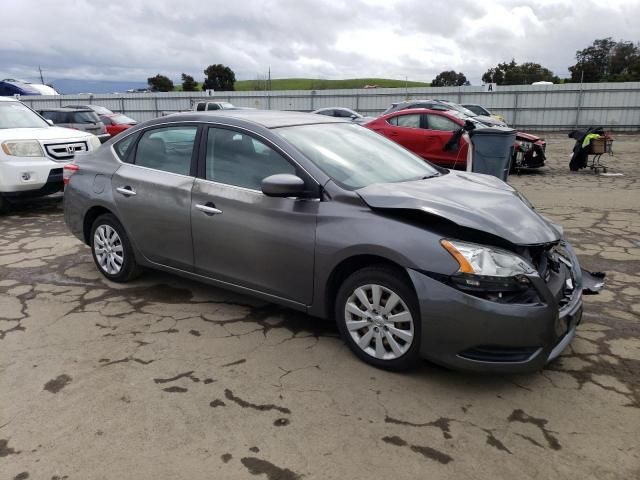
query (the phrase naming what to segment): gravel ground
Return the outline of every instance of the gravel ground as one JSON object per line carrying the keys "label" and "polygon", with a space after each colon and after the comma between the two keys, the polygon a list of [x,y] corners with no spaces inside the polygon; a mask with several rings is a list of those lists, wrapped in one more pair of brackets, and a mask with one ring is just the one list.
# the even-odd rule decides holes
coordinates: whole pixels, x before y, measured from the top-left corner
{"label": "gravel ground", "polygon": [[567,156],[573,143],[564,136],[548,136],[549,166],[510,179],[544,214],[563,225],[587,269],[607,271],[607,289],[600,295],[586,297],[585,315],[575,341],[560,359],[536,374],[509,376],[480,376],[444,370],[425,362],[411,373],[399,374],[376,370],[358,361],[339,339],[334,325],[279,307],[154,271],[125,286],[108,283],[96,272],[88,248],[65,232],[60,198],[38,200],[0,219],[0,478],[5,479],[205,479],[392,478],[396,479],[507,478],[628,479],[640,477],[640,215],[640,136],[617,136],[608,170],[624,176],[597,176],[590,172],[569,173]]}

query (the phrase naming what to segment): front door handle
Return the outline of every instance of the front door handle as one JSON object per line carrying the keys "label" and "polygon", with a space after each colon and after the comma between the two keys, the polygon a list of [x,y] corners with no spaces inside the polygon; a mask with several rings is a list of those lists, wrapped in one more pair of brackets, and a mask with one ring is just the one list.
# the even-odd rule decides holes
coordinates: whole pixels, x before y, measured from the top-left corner
{"label": "front door handle", "polygon": [[136,194],[135,190],[134,190],[129,186],[123,186],[125,187],[120,187],[116,188],[116,191],[123,195],[127,197],[131,196],[135,196]]}
{"label": "front door handle", "polygon": [[196,204],[195,206],[197,209],[210,216],[213,215],[220,214],[224,213],[220,209],[216,208],[214,204],[210,202],[206,203],[208,204]]}

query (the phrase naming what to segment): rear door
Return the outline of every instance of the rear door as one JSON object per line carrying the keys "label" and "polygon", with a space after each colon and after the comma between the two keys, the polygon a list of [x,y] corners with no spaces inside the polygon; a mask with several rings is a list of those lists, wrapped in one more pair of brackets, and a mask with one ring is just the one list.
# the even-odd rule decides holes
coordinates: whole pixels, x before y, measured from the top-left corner
{"label": "rear door", "polygon": [[454,166],[463,168],[466,164],[467,146],[466,142],[461,139],[458,147],[451,150],[445,151],[444,148],[447,143],[452,137],[454,132],[460,128],[458,124],[444,115],[433,113],[424,114],[425,120],[424,126],[425,130],[425,158],[438,165],[450,167]]}
{"label": "rear door", "polygon": [[197,124],[175,124],[170,126],[152,127],[142,133],[123,164],[112,177],[113,196],[118,210],[118,215],[129,235],[140,252],[152,262],[185,270],[193,270],[193,251],[191,237],[191,191],[194,182],[196,147],[199,131]]}
{"label": "rear door", "polygon": [[283,173],[295,174],[309,182],[313,182],[293,162],[271,144],[244,131],[212,126],[203,135],[202,143],[206,151],[204,164],[194,184],[191,213],[196,272],[221,281],[279,297],[299,304],[308,305],[312,299],[316,220],[319,203],[318,199],[274,198],[261,193],[261,180],[271,175]]}

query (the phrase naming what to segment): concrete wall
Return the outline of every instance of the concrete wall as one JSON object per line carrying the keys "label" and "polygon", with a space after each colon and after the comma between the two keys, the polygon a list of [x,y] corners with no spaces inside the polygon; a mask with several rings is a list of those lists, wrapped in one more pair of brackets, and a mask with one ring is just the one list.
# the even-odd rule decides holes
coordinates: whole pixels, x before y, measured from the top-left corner
{"label": "concrete wall", "polygon": [[[621,83],[503,86],[498,86],[494,92],[486,92],[484,87],[439,87],[362,89],[352,90],[217,92],[211,98],[228,101],[238,106],[268,109],[311,111],[322,107],[341,106],[352,108],[366,115],[378,115],[393,102],[409,99],[434,98],[451,100],[458,103],[475,103],[483,105],[494,113],[502,115],[511,126],[525,130],[565,131],[580,126],[599,125],[614,131],[640,131],[640,82]],[[158,117],[161,113],[188,110],[194,101],[204,98],[204,92],[173,92],[169,93],[112,94],[21,97],[22,101],[35,109],[73,104],[98,104],[142,121]]]}

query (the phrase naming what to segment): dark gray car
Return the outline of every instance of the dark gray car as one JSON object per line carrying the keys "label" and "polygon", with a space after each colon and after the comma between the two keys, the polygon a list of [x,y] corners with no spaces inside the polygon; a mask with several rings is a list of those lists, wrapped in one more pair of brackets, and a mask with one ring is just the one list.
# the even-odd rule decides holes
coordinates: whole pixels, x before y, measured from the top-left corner
{"label": "dark gray car", "polygon": [[538,214],[516,190],[492,176],[443,170],[428,163],[389,140],[352,122],[305,113],[255,111],[179,114],[139,124],[107,143],[94,154],[65,167],[65,221],[72,232],[91,247],[97,267],[106,278],[120,283],[132,279],[142,267],[158,269],[253,295],[320,317],[335,319],[346,343],[362,359],[378,367],[397,369],[409,367],[420,356],[454,368],[508,372],[537,370],[561,353],[573,338],[582,313],[582,273],[572,247],[564,241],[560,229]]}
{"label": "dark gray car", "polygon": [[39,110],[38,113],[47,120],[60,127],[65,127],[87,132],[96,135],[102,143],[106,142],[110,137],[104,125],[94,110],[87,108],[75,108],[64,107],[60,108],[52,108]]}

